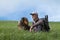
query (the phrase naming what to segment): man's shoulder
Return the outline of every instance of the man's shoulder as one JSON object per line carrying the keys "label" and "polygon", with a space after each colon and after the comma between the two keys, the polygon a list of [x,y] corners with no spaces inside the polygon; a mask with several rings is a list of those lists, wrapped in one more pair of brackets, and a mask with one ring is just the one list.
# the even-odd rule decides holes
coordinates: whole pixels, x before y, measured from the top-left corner
{"label": "man's shoulder", "polygon": [[45,20],[45,18],[41,18],[38,20]]}
{"label": "man's shoulder", "polygon": [[40,18],[38,22],[43,22],[43,19]]}
{"label": "man's shoulder", "polygon": [[40,19],[36,22],[32,22],[32,24],[39,22],[44,22],[42,21],[44,20]]}

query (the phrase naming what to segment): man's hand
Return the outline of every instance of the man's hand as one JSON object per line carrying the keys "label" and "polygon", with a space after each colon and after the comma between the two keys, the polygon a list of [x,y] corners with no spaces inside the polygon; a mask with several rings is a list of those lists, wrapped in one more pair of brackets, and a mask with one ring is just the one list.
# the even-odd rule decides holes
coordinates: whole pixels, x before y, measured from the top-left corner
{"label": "man's hand", "polygon": [[30,27],[30,32],[32,32],[33,26]]}

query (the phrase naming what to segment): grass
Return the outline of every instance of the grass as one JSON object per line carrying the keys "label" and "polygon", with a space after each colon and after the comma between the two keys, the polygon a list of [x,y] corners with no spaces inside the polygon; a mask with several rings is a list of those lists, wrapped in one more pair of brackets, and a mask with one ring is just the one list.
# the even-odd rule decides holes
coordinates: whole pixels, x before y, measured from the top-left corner
{"label": "grass", "polygon": [[[60,40],[60,22],[50,22],[49,24],[51,29],[50,32],[38,32],[34,33],[36,32],[32,32],[21,30],[22,31],[18,30],[17,25],[17,21],[0,21],[0,40]],[[31,26],[31,23],[30,24]]]}

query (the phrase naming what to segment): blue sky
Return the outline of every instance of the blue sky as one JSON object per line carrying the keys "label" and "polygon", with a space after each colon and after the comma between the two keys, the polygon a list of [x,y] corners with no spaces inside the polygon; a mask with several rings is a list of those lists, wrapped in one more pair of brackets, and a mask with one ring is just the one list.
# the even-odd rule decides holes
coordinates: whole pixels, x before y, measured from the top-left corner
{"label": "blue sky", "polygon": [[33,21],[32,20],[30,13],[34,11],[38,12],[39,18],[44,17],[46,15],[50,16],[49,17],[49,21],[60,21],[60,0],[0,0],[0,20],[19,20],[23,17],[27,17],[29,21]]}

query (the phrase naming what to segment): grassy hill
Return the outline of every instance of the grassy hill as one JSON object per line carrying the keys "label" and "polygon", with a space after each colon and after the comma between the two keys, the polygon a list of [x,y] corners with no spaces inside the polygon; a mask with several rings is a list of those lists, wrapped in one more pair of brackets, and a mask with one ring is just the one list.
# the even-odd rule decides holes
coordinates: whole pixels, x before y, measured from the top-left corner
{"label": "grassy hill", "polygon": [[[17,21],[0,21],[0,40],[60,40],[60,22],[50,22],[49,24],[51,29],[50,32],[36,32],[38,33],[26,31],[22,30],[23,31],[18,30],[17,25]],[[30,24],[31,26],[31,23]]]}

